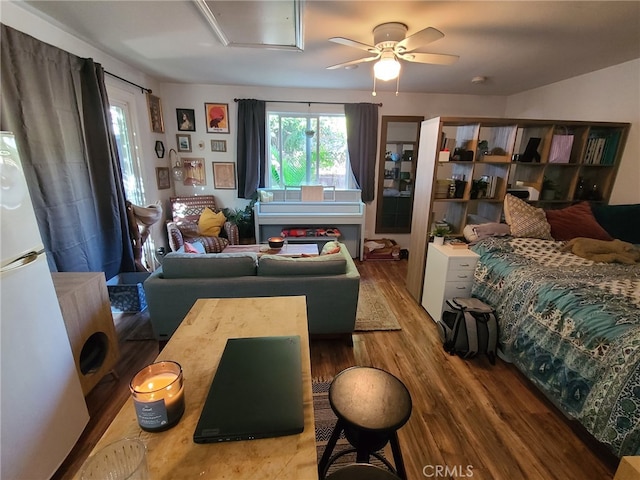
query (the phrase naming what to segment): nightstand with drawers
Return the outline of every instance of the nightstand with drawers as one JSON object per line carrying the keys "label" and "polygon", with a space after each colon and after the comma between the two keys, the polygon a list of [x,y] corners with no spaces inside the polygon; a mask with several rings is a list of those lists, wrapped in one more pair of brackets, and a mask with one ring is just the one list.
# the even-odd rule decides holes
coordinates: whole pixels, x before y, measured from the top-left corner
{"label": "nightstand with drawers", "polygon": [[431,242],[428,247],[422,298],[422,305],[436,323],[440,320],[443,311],[446,307],[446,300],[455,297],[471,298],[471,289],[473,281],[475,267],[480,256],[467,248],[453,248],[446,245],[435,245]]}

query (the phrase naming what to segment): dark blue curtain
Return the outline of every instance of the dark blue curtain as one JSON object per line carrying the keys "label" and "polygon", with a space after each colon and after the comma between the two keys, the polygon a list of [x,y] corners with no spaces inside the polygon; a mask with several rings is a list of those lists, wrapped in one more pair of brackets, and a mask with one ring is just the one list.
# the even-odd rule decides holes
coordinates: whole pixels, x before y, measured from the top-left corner
{"label": "dark blue curtain", "polygon": [[115,140],[111,132],[109,108],[101,66],[88,59],[80,58],[6,26],[1,25],[1,93],[0,128],[14,133],[51,270],[64,272],[103,271],[108,279],[121,272],[135,271],[126,213],[124,189]]}
{"label": "dark blue curtain", "polygon": [[350,162],[355,178],[361,189],[361,197],[364,202],[370,202],[374,200],[376,188],[375,181],[375,169],[377,150],[378,122],[378,105],[369,103],[344,104],[347,132],[347,142]]}
{"label": "dark blue curtain", "polygon": [[265,171],[267,167],[266,150],[266,101],[252,99],[242,99],[237,101],[238,105],[237,151],[238,197],[248,199],[252,198],[259,188],[265,186]]}

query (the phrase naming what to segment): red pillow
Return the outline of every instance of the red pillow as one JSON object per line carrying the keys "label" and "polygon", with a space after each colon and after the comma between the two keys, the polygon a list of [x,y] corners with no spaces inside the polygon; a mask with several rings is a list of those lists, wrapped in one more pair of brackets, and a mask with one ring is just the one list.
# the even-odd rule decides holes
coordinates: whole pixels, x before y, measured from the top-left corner
{"label": "red pillow", "polygon": [[608,241],[613,239],[600,225],[595,218],[588,202],[582,202],[562,209],[554,210],[546,210],[545,212],[548,222],[551,226],[551,236],[556,240],[563,241],[570,240],[577,237],[582,237]]}
{"label": "red pillow", "polygon": [[199,253],[198,251],[191,243],[185,242],[184,245],[184,252],[187,253],[195,254]]}

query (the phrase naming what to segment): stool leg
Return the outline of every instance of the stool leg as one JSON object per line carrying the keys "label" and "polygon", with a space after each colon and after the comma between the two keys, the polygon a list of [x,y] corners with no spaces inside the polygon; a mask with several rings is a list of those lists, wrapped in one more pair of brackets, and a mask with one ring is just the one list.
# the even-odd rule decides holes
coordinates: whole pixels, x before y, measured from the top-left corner
{"label": "stool leg", "polygon": [[396,431],[391,435],[390,442],[392,451],[394,459],[396,473],[402,480],[407,480],[407,478],[402,456],[398,440],[398,437]]}
{"label": "stool leg", "polygon": [[329,465],[329,461],[332,452],[337,442],[341,432],[343,428],[342,420],[338,419],[330,438],[326,446],[318,466],[319,479],[321,480],[324,479]]}

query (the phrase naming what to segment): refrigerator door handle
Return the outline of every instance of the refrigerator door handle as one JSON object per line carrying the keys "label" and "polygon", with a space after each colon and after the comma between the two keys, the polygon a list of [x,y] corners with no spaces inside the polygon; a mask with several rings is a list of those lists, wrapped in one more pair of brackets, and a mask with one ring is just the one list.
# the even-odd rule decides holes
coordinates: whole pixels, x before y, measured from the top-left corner
{"label": "refrigerator door handle", "polygon": [[23,267],[31,263],[37,259],[40,254],[44,253],[44,250],[37,251],[31,251],[23,255],[12,262],[3,267],[0,272],[4,272],[15,269]]}

